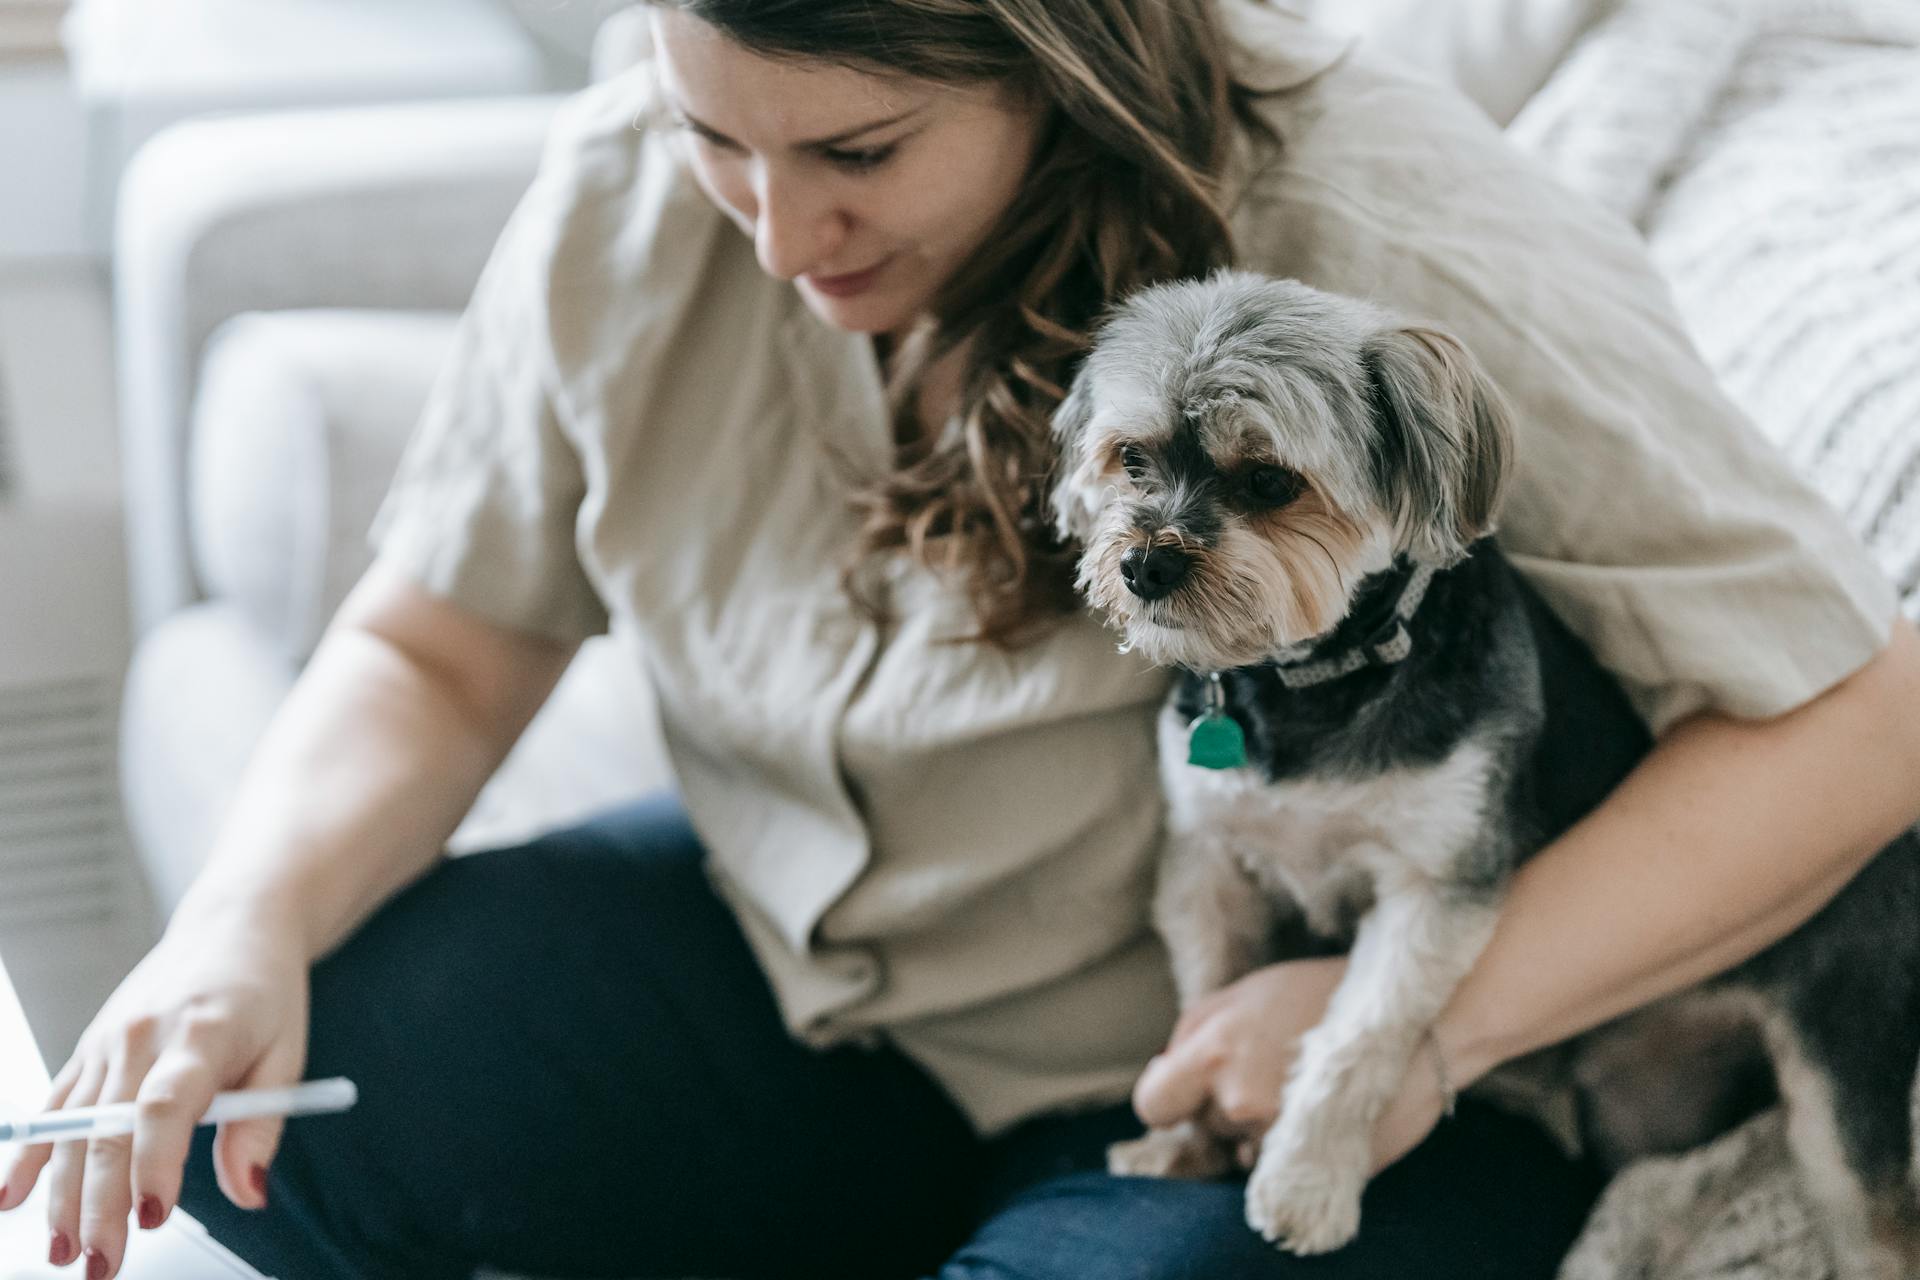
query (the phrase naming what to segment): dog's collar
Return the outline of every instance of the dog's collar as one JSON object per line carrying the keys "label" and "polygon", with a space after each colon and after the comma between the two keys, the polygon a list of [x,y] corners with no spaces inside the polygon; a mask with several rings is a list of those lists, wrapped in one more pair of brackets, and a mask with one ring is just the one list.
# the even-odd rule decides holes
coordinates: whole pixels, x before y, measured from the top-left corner
{"label": "dog's collar", "polygon": [[[1341,627],[1325,646],[1319,646],[1299,662],[1274,662],[1277,677],[1288,689],[1301,689],[1330,682],[1369,666],[1389,666],[1406,658],[1413,646],[1407,624],[1417,610],[1435,573],[1432,564],[1405,565],[1385,576],[1379,585],[1364,593],[1365,618],[1380,617],[1380,621],[1371,625],[1365,620],[1355,627]],[[1342,652],[1326,653],[1340,640],[1340,633],[1356,631],[1363,637]]]}
{"label": "dog's collar", "polygon": [[[1421,603],[1435,573],[1431,564],[1414,566],[1403,565],[1379,575],[1380,581],[1363,589],[1361,604],[1324,644],[1312,647],[1298,662],[1273,661],[1277,677],[1287,688],[1296,690],[1330,682],[1365,667],[1393,665],[1411,653],[1412,641],[1407,625]],[[1218,770],[1236,769],[1248,763],[1243,729],[1227,712],[1222,672],[1207,671],[1203,712],[1188,725],[1189,765]],[[1324,656],[1348,635],[1357,633],[1362,638],[1335,656]]]}

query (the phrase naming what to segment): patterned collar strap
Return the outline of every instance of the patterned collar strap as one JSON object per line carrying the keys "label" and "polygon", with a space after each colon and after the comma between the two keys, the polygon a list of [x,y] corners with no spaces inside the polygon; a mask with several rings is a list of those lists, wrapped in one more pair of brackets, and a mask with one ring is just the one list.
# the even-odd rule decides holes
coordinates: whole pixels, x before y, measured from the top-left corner
{"label": "patterned collar strap", "polygon": [[1388,621],[1364,641],[1340,655],[1293,664],[1276,664],[1276,674],[1288,689],[1300,689],[1333,681],[1366,667],[1391,665],[1404,659],[1411,651],[1412,644],[1407,625],[1420,605],[1434,574],[1434,566],[1422,564],[1411,573],[1401,591],[1399,599]]}

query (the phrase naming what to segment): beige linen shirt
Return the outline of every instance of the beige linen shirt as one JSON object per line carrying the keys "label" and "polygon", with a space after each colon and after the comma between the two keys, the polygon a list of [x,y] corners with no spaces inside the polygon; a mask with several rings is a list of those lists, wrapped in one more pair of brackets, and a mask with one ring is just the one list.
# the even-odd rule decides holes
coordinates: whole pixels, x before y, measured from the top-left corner
{"label": "beige linen shirt", "polygon": [[[1153,719],[1169,683],[1086,615],[1017,654],[941,642],[970,624],[961,593],[904,561],[875,558],[864,570],[899,619],[878,627],[849,605],[837,578],[856,525],[847,497],[889,464],[890,430],[871,342],[826,326],[756,264],[751,243],[695,188],[678,137],[645,127],[651,79],[645,64],[572,100],[474,295],[373,536],[380,554],[438,594],[496,622],[573,641],[612,627],[656,685],[668,751],[719,890],[735,909],[795,1034],[818,1045],[882,1035],[927,1068],[986,1132],[1049,1108],[1120,1100],[1171,1027],[1174,997],[1146,913],[1161,809],[1153,762]],[[1264,108],[1287,144],[1277,162],[1240,165],[1234,222],[1243,266],[1378,300],[1444,325],[1474,349],[1517,407],[1517,470],[1500,531],[1507,552],[1622,682],[1656,731],[1701,708],[1761,717],[1798,705],[1863,664],[1890,635],[1895,595],[1833,512],[1789,472],[1720,392],[1690,346],[1631,230],[1537,174],[1464,98],[1381,71],[1288,14],[1245,0],[1225,0],[1244,77],[1275,92]]]}

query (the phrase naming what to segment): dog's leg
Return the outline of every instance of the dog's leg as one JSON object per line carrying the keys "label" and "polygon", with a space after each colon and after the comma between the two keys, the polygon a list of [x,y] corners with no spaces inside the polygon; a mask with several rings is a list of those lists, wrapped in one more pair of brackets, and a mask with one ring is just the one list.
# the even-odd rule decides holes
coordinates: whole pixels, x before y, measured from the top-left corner
{"label": "dog's leg", "polygon": [[1816,1008],[1808,1000],[1792,1011],[1770,1002],[1761,1022],[1786,1110],[1788,1143],[1801,1182],[1829,1248],[1838,1280],[1899,1280],[1920,1274],[1920,1206],[1913,1180],[1913,1104],[1916,1029],[1897,1025],[1871,1026],[1830,1007]]}
{"label": "dog's leg", "polygon": [[1610,1174],[1645,1156],[1678,1154],[1704,1144],[1777,1101],[1772,1069],[1757,1024],[1753,996],[1725,988],[1695,988],[1619,1018],[1579,1037],[1573,1044],[1573,1075],[1578,1088],[1581,1144]]}
{"label": "dog's leg", "polygon": [[1372,1131],[1380,1114],[1397,1093],[1415,1050],[1492,932],[1499,901],[1492,893],[1472,893],[1423,876],[1405,876],[1380,886],[1381,897],[1361,921],[1347,971],[1321,1023],[1301,1038],[1299,1057],[1247,1186],[1247,1222],[1266,1238],[1301,1254],[1323,1253],[1346,1243],[1357,1233],[1361,1195],[1370,1172]]}
{"label": "dog's leg", "polygon": [[[1172,835],[1161,858],[1154,905],[1155,924],[1167,945],[1181,1009],[1265,963],[1275,910],[1267,895],[1251,880],[1225,841],[1215,837]],[[1165,1129],[1153,1129],[1139,1139],[1114,1144],[1108,1151],[1108,1170],[1114,1174],[1205,1179],[1222,1176],[1237,1169],[1233,1146],[1188,1121]]]}
{"label": "dog's leg", "polygon": [[1269,957],[1270,939],[1281,904],[1252,879],[1226,839],[1209,834],[1171,835],[1160,864],[1153,907],[1154,924],[1167,945],[1181,1010],[1266,963]]}

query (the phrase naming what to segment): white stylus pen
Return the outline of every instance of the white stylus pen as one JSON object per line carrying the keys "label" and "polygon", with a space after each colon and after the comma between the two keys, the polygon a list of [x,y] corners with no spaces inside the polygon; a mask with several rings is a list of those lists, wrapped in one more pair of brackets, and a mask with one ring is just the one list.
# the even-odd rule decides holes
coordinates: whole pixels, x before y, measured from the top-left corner
{"label": "white stylus pen", "polygon": [[[337,1112],[351,1108],[357,1100],[357,1087],[346,1077],[332,1077],[288,1087],[229,1091],[216,1094],[199,1125],[270,1115],[288,1116]],[[81,1107],[45,1113],[27,1120],[0,1124],[0,1140],[29,1144],[62,1142],[134,1132],[137,1103],[125,1102]]]}

